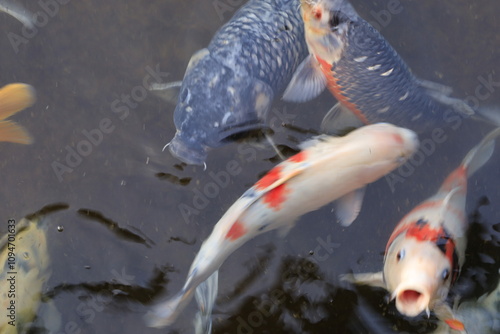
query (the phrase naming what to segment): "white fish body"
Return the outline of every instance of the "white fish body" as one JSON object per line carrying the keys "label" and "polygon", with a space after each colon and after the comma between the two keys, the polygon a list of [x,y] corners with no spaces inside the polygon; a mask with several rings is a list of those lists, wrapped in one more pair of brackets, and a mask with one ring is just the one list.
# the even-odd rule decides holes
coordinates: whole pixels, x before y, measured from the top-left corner
{"label": "white fish body", "polygon": [[[404,163],[418,149],[418,139],[413,131],[386,124],[375,124],[358,129],[341,138],[325,136],[319,137],[307,143],[301,152],[276,166],[238,199],[228,210],[215,226],[213,232],[203,244],[192,265],[185,284],[181,291],[171,299],[158,304],[146,316],[146,322],[153,327],[163,327],[171,324],[191,299],[196,288],[216,272],[227,257],[244,243],[261,233],[280,228],[284,232],[291,228],[297,218],[326,204],[338,199],[336,213],[341,223],[347,226],[355,219],[361,207],[364,186],[380,178]],[[211,299],[208,293],[203,293],[207,300]],[[211,279],[210,287],[217,284]]]}
{"label": "white fish body", "polygon": [[425,311],[428,315],[432,308],[438,317],[459,332],[464,330],[461,322],[455,319],[451,310],[445,302],[451,285],[458,275],[465,258],[466,236],[468,225],[465,209],[467,190],[467,178],[486,163],[493,153],[495,137],[500,136],[500,127],[491,132],[475,147],[467,155],[460,166],[447,177],[436,194],[420,204],[407,214],[398,224],[388,241],[385,255],[383,273],[345,275],[344,278],[360,284],[369,284],[387,289],[395,301],[398,311],[407,316],[413,317]]}

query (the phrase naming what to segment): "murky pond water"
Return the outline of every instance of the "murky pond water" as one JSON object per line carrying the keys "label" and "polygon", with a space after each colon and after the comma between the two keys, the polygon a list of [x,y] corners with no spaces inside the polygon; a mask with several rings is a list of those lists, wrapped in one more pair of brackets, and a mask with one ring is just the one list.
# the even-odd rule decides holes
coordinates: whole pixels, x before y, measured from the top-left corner
{"label": "murky pond water", "polygon": [[[180,81],[191,54],[207,45],[215,32],[244,1],[182,1],[166,0],[21,1],[32,12],[41,12],[38,30],[24,33],[20,23],[0,12],[0,87],[11,82],[27,82],[36,88],[38,99],[34,106],[13,117],[33,134],[36,143],[29,146],[1,143],[0,233],[6,233],[8,219],[18,219],[56,203],[70,206],[50,213],[46,221],[52,274],[45,285],[42,311],[52,299],[61,317],[60,333],[156,333],[160,331],[146,327],[141,317],[159,297],[173,294],[181,287],[195,253],[225,210],[250,186],[277,162],[274,151],[264,142],[237,142],[211,152],[206,168],[183,165],[161,149],[176,133],[172,118],[174,107],[143,88],[151,80]],[[397,315],[393,306],[386,306],[383,292],[362,288],[356,290],[339,282],[338,274],[381,270],[384,246],[397,221],[419,202],[434,193],[447,174],[457,166],[469,149],[479,142],[493,126],[468,120],[445,131],[447,141],[435,145],[400,172],[403,182],[391,183],[385,178],[369,186],[361,214],[351,227],[343,228],[335,223],[331,205],[302,217],[295,228],[282,240],[272,233],[258,237],[242,247],[225,262],[220,271],[219,296],[214,315],[214,333],[333,333],[424,332],[432,328],[422,317],[411,322]],[[377,26],[419,77],[453,86],[455,96],[468,98],[468,102],[500,108],[500,3],[495,0],[468,0],[418,1],[400,0],[397,13],[390,13],[389,1],[352,1],[361,16]],[[497,150],[489,163],[469,180],[468,211],[473,226],[462,288],[470,298],[478,295],[494,285],[497,264],[480,262],[484,253],[499,263],[499,235],[492,227],[500,222],[500,154]],[[269,117],[277,144],[294,149],[317,130],[322,118],[335,101],[327,92],[319,98],[306,104],[275,103]],[[193,302],[166,333],[191,333],[196,306]],[[237,175],[224,182],[217,178],[231,160],[239,167]],[[490,205],[480,205],[485,197]],[[34,325],[43,326],[40,318]]]}

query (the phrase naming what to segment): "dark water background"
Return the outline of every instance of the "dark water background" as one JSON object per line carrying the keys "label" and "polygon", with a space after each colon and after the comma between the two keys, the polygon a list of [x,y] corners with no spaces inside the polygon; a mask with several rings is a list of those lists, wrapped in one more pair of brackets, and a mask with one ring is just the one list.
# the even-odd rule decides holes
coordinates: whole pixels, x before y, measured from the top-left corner
{"label": "dark water background", "polygon": [[[172,138],[175,131],[172,118],[174,107],[141,88],[150,68],[159,68],[165,81],[180,80],[191,55],[208,44],[214,33],[244,1],[107,0],[70,1],[58,7],[38,29],[16,48],[9,41],[8,32],[22,36],[22,24],[0,12],[0,86],[13,82],[26,82],[37,88],[37,103],[13,118],[32,132],[36,142],[30,146],[1,143],[0,233],[6,233],[8,218],[19,219],[46,206],[64,202],[70,208],[49,214],[47,222],[52,275],[43,293],[54,302],[62,317],[61,333],[191,333],[195,304],[191,303],[172,328],[161,330],[146,328],[141,317],[162,294],[172,295],[181,287],[196,252],[224,211],[275,162],[275,153],[264,143],[234,143],[210,153],[206,169],[182,165],[161,148]],[[361,215],[349,229],[336,225],[331,205],[302,217],[295,228],[282,241],[272,232],[243,245],[220,269],[219,297],[214,316],[214,333],[387,333],[391,330],[423,333],[432,328],[424,318],[410,322],[395,314],[394,307],[385,305],[383,292],[366,289],[355,290],[339,283],[338,274],[381,270],[385,243],[396,222],[417,203],[434,193],[444,178],[492,127],[466,119],[457,129],[446,129],[447,140],[437,146],[407,178],[392,189],[384,178],[368,188]],[[401,12],[386,17],[374,14],[388,9],[387,1],[352,1],[361,16],[376,25],[419,77],[452,86],[456,96],[467,97],[483,106],[500,106],[500,2],[493,0],[400,1]],[[498,224],[500,220],[500,154],[497,150],[489,163],[469,180],[468,211],[474,226],[461,290],[471,298],[494,286],[496,264],[484,264],[486,254],[498,261]],[[302,105],[277,102],[269,116],[277,144],[296,149],[298,143],[312,134],[281,126],[282,122],[304,129],[317,130],[322,117],[335,101],[327,92],[318,99]],[[236,161],[241,172],[228,183],[218,187],[210,175],[225,170],[227,161]],[[187,218],[183,217],[179,204],[195,207],[196,190],[215,195],[198,205],[199,210]],[[84,131],[95,133],[102,123],[108,131],[96,145],[86,146]],[[67,153],[79,147],[89,154],[67,166]],[[21,1],[33,12],[46,12],[37,1]],[[497,84],[488,91],[481,83],[489,77]],[[326,240],[339,245],[333,250],[320,247]],[[225,5],[228,11],[218,13],[213,3]],[[58,176],[53,165],[69,167]],[[135,95],[128,106],[119,100]],[[486,196],[490,204],[477,208]]]}

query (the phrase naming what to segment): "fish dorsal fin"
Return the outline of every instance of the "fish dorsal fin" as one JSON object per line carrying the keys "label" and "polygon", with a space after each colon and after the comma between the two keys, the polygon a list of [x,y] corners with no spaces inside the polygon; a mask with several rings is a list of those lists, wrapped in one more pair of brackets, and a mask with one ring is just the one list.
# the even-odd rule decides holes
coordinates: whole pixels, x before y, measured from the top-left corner
{"label": "fish dorsal fin", "polygon": [[[463,196],[462,190],[463,189],[459,186],[452,188],[446,195],[442,202],[442,204],[440,208],[439,217],[439,222],[444,224],[444,220],[449,209],[449,205],[453,203],[454,201],[455,196],[459,196],[459,197]],[[453,237],[460,237],[463,235],[456,235]]]}
{"label": "fish dorsal fin", "polygon": [[173,105],[177,104],[180,91],[182,85],[182,81],[173,81],[175,82],[163,83],[153,83],[149,86],[149,90],[159,97],[163,100]]}
{"label": "fish dorsal fin", "polygon": [[283,100],[290,102],[304,102],[312,99],[318,96],[325,89],[327,82],[326,78],[321,69],[319,63],[313,55],[308,55],[297,69],[283,95]]}
{"label": "fish dorsal fin", "polygon": [[496,137],[500,135],[500,128],[496,128],[496,129],[487,134],[485,138],[476,146],[468,153],[462,162],[462,166],[467,169],[467,176],[470,176],[485,164],[489,160],[492,155],[494,150],[494,146]]}
{"label": "fish dorsal fin", "polygon": [[339,102],[330,109],[324,117],[321,124],[320,128],[321,132],[330,135],[342,136],[353,130],[365,125],[355,114],[346,107]]}
{"label": "fish dorsal fin", "polygon": [[336,208],[335,212],[339,223],[343,226],[349,226],[357,217],[361,209],[366,187],[362,187],[351,192],[338,199],[335,203]]}

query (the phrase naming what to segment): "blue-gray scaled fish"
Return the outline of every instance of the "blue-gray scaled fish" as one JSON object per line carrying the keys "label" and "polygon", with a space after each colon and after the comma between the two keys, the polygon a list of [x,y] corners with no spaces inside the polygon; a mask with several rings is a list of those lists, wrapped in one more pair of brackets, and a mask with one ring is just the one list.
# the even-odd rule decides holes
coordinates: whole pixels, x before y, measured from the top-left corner
{"label": "blue-gray scaled fish", "polygon": [[[272,169],[251,188],[244,193],[228,210],[215,226],[213,232],[203,244],[191,267],[185,284],[181,290],[169,300],[162,302],[154,307],[145,317],[149,326],[158,327],[170,325],[191,300],[195,292],[201,310],[205,319],[212,308],[217,285],[217,271],[228,256],[245,243],[256,236],[275,229],[281,229],[283,234],[294,226],[294,222],[302,215],[315,210],[331,202],[336,200],[336,216],[343,225],[349,225],[357,216],[361,208],[365,185],[375,181],[401,165],[418,149],[419,144],[417,136],[413,131],[387,124],[382,123],[362,127],[343,137],[322,136],[312,140],[304,145],[302,151],[279,164]],[[199,326],[206,333],[210,328],[210,323]]]}
{"label": "blue-gray scaled fish", "polygon": [[[15,224],[13,220],[9,220],[7,233],[0,241],[0,260],[2,264],[2,271],[0,275],[0,305],[3,313],[0,319],[0,333],[14,334],[27,332],[32,322],[38,314],[38,310],[41,303],[42,293],[44,285],[51,275],[49,267],[50,263],[46,234],[47,226],[42,220],[46,218],[34,218],[30,220],[25,218]],[[46,329],[54,330],[60,328],[60,315],[51,303],[48,303],[43,322]]]}
{"label": "blue-gray scaled fish", "polygon": [[218,147],[229,141],[231,136],[264,127],[267,113],[274,98],[281,95],[296,69],[307,54],[307,47],[304,39],[303,24],[300,16],[298,0],[250,0],[216,33],[208,47],[199,51],[192,56],[185,73],[174,113],[174,120],[177,131],[168,147],[172,154],[179,159],[190,164],[203,164],[210,148]]}
{"label": "blue-gray scaled fish", "polygon": [[429,316],[431,310],[452,329],[461,333],[466,333],[463,323],[456,319],[446,301],[450,287],[456,279],[465,260],[466,236],[468,225],[465,209],[467,190],[467,178],[484,165],[493,154],[495,140],[500,134],[500,127],[491,132],[475,147],[467,154],[460,165],[444,181],[437,193],[420,204],[403,217],[392,233],[387,244],[383,271],[377,273],[345,275],[344,278],[360,284],[369,284],[387,289],[395,303],[399,312],[407,316],[414,317],[425,311]]}
{"label": "blue-gray scaled fish", "polygon": [[310,54],[299,67],[284,94],[284,100],[299,102],[307,101],[317,96],[327,87],[339,103],[325,116],[322,126],[323,132],[336,133],[330,129],[340,129],[343,125],[339,119],[345,119],[345,114],[354,114],[362,124],[385,121],[420,132],[440,125],[455,112],[460,112],[464,117],[475,113],[464,101],[449,96],[451,89],[436,83],[420,80],[414,77],[407,65],[379,32],[359,16],[347,0],[301,0],[301,12],[305,26],[305,36]]}

